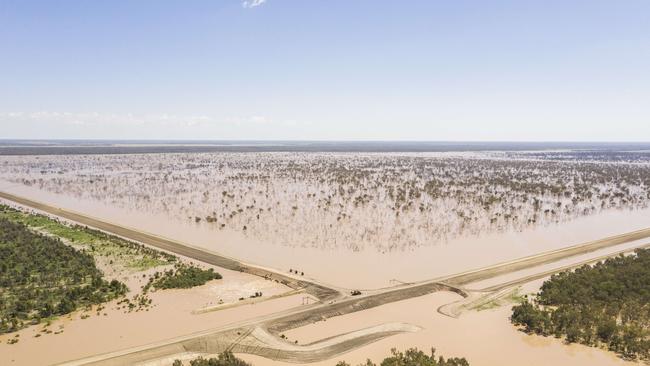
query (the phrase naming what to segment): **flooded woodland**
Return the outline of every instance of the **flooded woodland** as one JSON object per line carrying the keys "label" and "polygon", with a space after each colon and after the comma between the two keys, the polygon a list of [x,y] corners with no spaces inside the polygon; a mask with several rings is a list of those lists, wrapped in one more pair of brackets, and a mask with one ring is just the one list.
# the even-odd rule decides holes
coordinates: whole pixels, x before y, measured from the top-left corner
{"label": "flooded woodland", "polygon": [[[344,294],[362,293],[361,298],[411,283],[429,280],[564,247],[647,228],[650,215],[650,153],[632,151],[601,150],[426,152],[187,152],[178,153],[0,156],[0,191],[5,192],[204,249],[291,276],[331,286]],[[509,323],[510,307],[520,296],[537,292],[543,278],[487,298],[457,319],[435,310],[461,299],[457,293],[442,291],[295,327],[282,333],[283,340],[298,348],[349,332],[375,332],[395,325],[408,330],[313,365],[331,365],[340,359],[356,364],[368,358],[378,361],[390,354],[390,347],[436,348],[442,355],[467,357],[472,365],[521,364],[623,365],[629,363],[611,352],[575,344],[567,345],[563,340],[527,335]],[[55,321],[52,326],[67,330],[52,337],[36,337],[39,327],[28,327],[17,332],[22,340],[0,359],[17,364],[45,364],[52,360],[63,361],[166,340],[178,335],[193,333],[276,312],[295,311],[316,300],[262,277],[215,267],[224,278],[193,289],[152,293],[156,307],[136,315],[108,309],[106,315],[81,321],[78,314]],[[468,284],[465,289],[476,290],[643,244],[645,238]],[[239,356],[258,365],[288,364],[244,352]],[[179,357],[187,360],[201,354],[192,352],[145,363],[167,365]],[[144,281],[139,273],[117,276],[135,289]],[[93,340],[86,340],[88,332],[102,333]],[[69,343],[85,344],[84,348],[63,347]],[[101,264],[106,272],[115,275],[111,265]],[[28,351],[36,345],[47,352],[35,353]]]}
{"label": "flooded woodland", "polygon": [[650,199],[650,156],[642,152],[614,152],[602,151],[383,153],[236,152],[100,155],[4,156],[0,164],[1,188],[159,235],[167,236],[254,263],[286,271],[295,269],[312,278],[343,287],[377,288],[399,281],[418,281],[644,227]]}

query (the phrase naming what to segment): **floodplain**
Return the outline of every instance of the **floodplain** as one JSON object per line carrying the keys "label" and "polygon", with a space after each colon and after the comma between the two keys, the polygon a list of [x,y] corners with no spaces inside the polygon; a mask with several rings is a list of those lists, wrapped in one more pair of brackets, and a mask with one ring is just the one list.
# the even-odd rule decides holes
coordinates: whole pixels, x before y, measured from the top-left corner
{"label": "floodplain", "polygon": [[[68,213],[106,224],[102,229],[154,248],[220,273],[224,277],[190,289],[156,291],[149,295],[156,306],[136,314],[115,312],[102,317],[81,318],[81,313],[64,319],[66,331],[53,337],[33,337],[38,330],[34,326],[19,330],[21,341],[10,345],[2,341],[3,360],[15,364],[47,364],[69,361],[73,364],[171,364],[177,358],[184,360],[231,350],[254,364],[300,363],[329,366],[342,359],[353,364],[389,356],[391,347],[427,349],[433,347],[446,356],[466,357],[472,365],[546,364],[603,365],[630,363],[609,351],[526,334],[509,322],[510,308],[526,295],[532,295],[551,274],[649,245],[644,229],[650,228],[650,153],[636,149],[561,149],[406,152],[219,151],[110,154],[86,154],[4,155],[0,162],[0,188],[6,204],[39,212],[73,224]],[[101,269],[135,288],[144,284],[137,265],[114,266],[110,260],[98,262]],[[202,256],[186,256],[147,237],[157,237],[218,259],[220,265],[201,263]],[[211,348],[196,348],[191,341],[223,339]],[[88,346],[69,350],[61,344],[78,341]],[[49,350],[43,354],[29,353],[34,346]],[[82,339],[89,331],[99,335],[94,339]]]}

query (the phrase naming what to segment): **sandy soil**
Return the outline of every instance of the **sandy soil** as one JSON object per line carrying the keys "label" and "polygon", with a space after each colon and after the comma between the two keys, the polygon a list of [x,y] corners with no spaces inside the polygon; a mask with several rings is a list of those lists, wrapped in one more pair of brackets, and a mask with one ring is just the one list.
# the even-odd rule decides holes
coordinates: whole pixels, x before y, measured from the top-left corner
{"label": "sandy soil", "polygon": [[188,334],[259,316],[273,313],[301,305],[302,295],[296,295],[248,304],[215,312],[196,315],[191,312],[197,308],[217,298],[209,295],[216,291],[218,284],[210,283],[195,290],[172,290],[151,294],[155,306],[148,311],[133,313],[123,313],[110,304],[102,312],[108,314],[97,316],[93,311],[88,319],[80,319],[81,313],[74,313],[71,318],[65,317],[52,323],[49,328],[57,332],[62,325],[63,333],[45,335],[35,338],[43,326],[33,326],[20,331],[20,341],[13,345],[7,345],[4,338],[0,346],[0,365],[48,365],[168,339],[183,334]]}

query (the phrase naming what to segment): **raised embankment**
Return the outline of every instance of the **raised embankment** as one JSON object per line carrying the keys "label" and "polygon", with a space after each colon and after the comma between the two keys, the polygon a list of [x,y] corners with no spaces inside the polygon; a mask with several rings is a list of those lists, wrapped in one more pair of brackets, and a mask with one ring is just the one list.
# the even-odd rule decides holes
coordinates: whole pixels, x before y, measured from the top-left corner
{"label": "raised embankment", "polygon": [[0,197],[13,202],[84,225],[91,227],[173,253],[226,269],[243,272],[277,281],[293,289],[304,289],[306,293],[314,296],[322,301],[330,301],[341,296],[339,291],[316,283],[291,277],[277,272],[245,264],[237,260],[213,252],[137,230],[118,225],[82,214],[49,205],[4,192],[0,192]]}
{"label": "raised embankment", "polygon": [[650,237],[650,228],[648,228],[613,236],[560,249],[546,252],[506,262],[437,279],[439,281],[454,286],[462,286],[471,283],[526,269],[551,263],[567,258],[592,252],[637,240],[644,239]]}

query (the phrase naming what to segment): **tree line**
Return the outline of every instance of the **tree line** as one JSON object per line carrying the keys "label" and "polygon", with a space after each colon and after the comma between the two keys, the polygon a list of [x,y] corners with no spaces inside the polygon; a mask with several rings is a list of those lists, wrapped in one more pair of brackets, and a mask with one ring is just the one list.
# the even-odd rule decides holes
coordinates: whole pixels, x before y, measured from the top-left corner
{"label": "tree line", "polygon": [[650,347],[650,249],[639,249],[633,255],[611,258],[592,266],[586,265],[573,271],[566,271],[553,276],[543,284],[539,293],[535,296],[514,307],[511,317],[512,324],[523,326],[524,331],[545,336],[563,337],[569,343],[575,342],[587,345],[604,347],[627,358],[649,359]]}
{"label": "tree line", "polygon": [[156,289],[189,288],[202,285],[211,280],[223,278],[222,276],[211,268],[207,269],[203,269],[198,267],[180,262],[175,264],[174,269],[170,269],[163,272],[155,272],[143,289],[146,292],[152,287]]}
{"label": "tree line", "polygon": [[0,217],[0,334],[18,330],[28,325],[40,323],[41,319],[71,313],[79,307],[102,303],[124,295],[128,290],[124,284],[116,280],[106,281],[90,255],[64,244],[60,239],[42,235],[29,230],[25,225]]}
{"label": "tree line", "polygon": [[[469,366],[468,361],[464,358],[452,358],[446,359],[441,356],[436,356],[435,349],[431,349],[431,353],[426,353],[416,348],[410,348],[403,352],[392,349],[390,356],[381,361],[380,366]],[[220,354],[215,358],[209,358],[207,359],[200,357],[189,362],[189,366],[252,366],[252,365],[236,357],[231,352],[227,351]],[[359,366],[378,366],[370,360]],[[175,360],[172,366],[182,366],[183,362],[179,360]],[[340,361],[335,366],[351,366],[346,362]]]}

